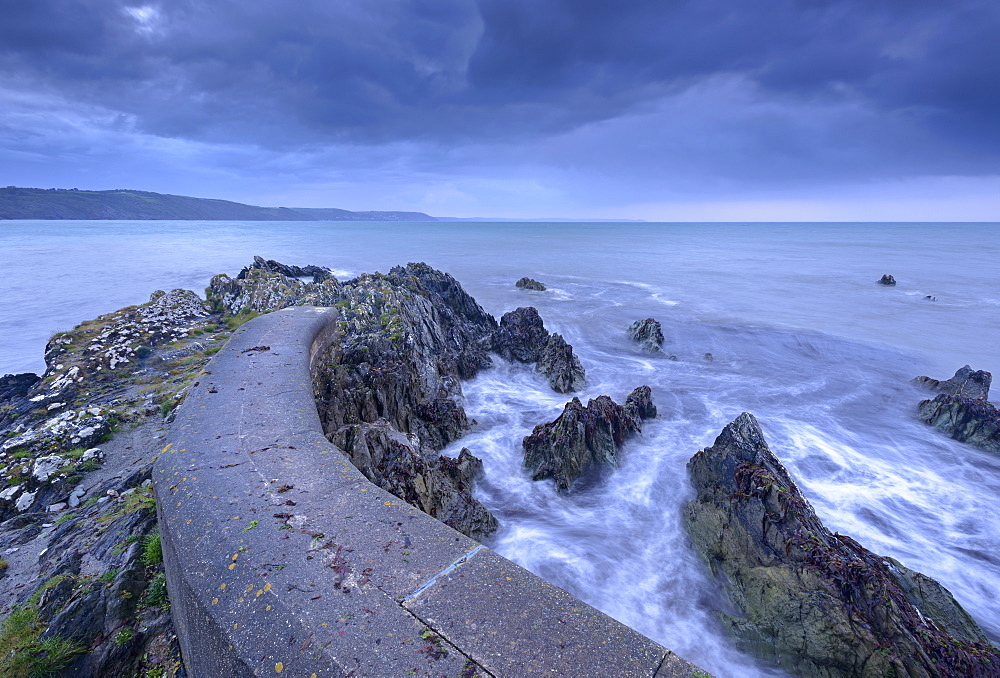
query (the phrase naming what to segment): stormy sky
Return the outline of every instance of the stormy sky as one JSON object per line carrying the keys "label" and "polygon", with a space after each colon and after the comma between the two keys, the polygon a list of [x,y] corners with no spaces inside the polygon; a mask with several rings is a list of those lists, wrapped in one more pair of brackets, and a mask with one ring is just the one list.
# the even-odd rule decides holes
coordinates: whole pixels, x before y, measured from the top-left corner
{"label": "stormy sky", "polygon": [[6,0],[0,24],[0,185],[93,189],[132,188],[269,205],[418,210],[445,216],[617,218],[661,220],[1000,220],[1000,4],[993,0],[602,0],[136,0]]}

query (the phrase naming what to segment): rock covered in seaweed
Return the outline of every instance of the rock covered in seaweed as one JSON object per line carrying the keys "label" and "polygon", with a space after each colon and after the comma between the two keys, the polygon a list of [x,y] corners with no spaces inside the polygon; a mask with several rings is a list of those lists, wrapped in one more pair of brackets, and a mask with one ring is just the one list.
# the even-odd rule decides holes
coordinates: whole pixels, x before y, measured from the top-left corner
{"label": "rock covered in seaweed", "polygon": [[545,285],[529,277],[523,277],[514,284],[518,289],[526,289],[536,291],[545,291],[546,289]]}
{"label": "rock covered in seaweed", "polygon": [[642,320],[638,320],[631,324],[627,331],[628,337],[634,341],[639,343],[643,350],[652,353],[657,353],[661,352],[664,341],[661,324],[653,318],[649,318]]}
{"label": "rock covered in seaweed", "polygon": [[983,370],[973,370],[968,364],[957,370],[953,377],[947,380],[938,380],[925,376],[919,376],[911,380],[913,384],[946,394],[962,396],[966,398],[988,400],[992,377],[990,372]]}
{"label": "rock covered in seaweed", "polygon": [[522,307],[505,314],[501,319],[499,327],[492,337],[491,348],[505,359],[511,361],[536,364],[536,370],[545,376],[554,390],[561,393],[574,392],[585,384],[585,370],[571,347],[561,335],[547,331],[536,309],[532,307]]}
{"label": "rock covered in seaweed", "polygon": [[789,475],[768,448],[759,425],[752,415],[744,413],[725,428],[712,446],[695,454],[687,466],[698,497],[687,506],[684,519],[688,534],[716,577],[720,578],[740,614],[719,614],[742,647],[799,675],[829,678],[863,677],[1000,676],[1000,655],[976,624],[943,586],[890,560],[871,553],[849,537],[831,532],[822,524]]}
{"label": "rock covered in seaweed", "polygon": [[585,408],[577,397],[569,402],[556,420],[536,426],[531,434],[523,439],[524,466],[531,471],[533,480],[553,478],[559,491],[567,491],[574,481],[595,465],[617,466],[619,450],[626,440],[641,432],[641,420],[656,417],[656,409],[651,400],[651,391],[647,385],[634,390],[628,397],[624,406],[618,405],[610,397],[603,395],[589,401]]}

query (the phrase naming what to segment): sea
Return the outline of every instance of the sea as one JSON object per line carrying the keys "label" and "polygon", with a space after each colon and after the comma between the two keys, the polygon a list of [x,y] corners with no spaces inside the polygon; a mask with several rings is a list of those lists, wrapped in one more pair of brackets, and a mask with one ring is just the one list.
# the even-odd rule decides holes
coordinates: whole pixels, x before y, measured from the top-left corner
{"label": "sea", "polygon": [[[488,546],[720,677],[785,676],[736,649],[714,614],[722,595],[681,530],[682,512],[694,495],[686,474],[686,462],[743,411],[757,416],[769,444],[828,527],[943,583],[995,641],[1000,643],[1000,457],[953,441],[915,418],[916,405],[929,394],[909,384],[919,374],[945,380],[965,364],[1000,374],[1000,223],[653,223],[0,221],[0,373],[42,372],[44,345],[51,334],[120,307],[144,302],[155,289],[187,288],[202,293],[213,274],[236,274],[257,255],[289,264],[327,266],[341,279],[419,260],[451,274],[493,315],[534,305],[548,327],[571,342],[588,374],[581,401],[607,394],[620,403],[636,386],[649,385],[660,415],[623,449],[621,465],[583,478],[568,494],[558,494],[550,481],[532,482],[521,466],[521,441],[535,425],[556,419],[570,396],[555,393],[531,369],[499,361],[463,386],[466,410],[478,424],[444,453],[467,447],[484,461],[485,475],[476,492],[502,523]],[[646,317],[660,321],[666,338],[663,356],[644,353],[625,336],[628,325]],[[516,289],[513,283],[526,275],[547,285],[546,293]],[[894,288],[875,284],[884,273],[895,277]]]}

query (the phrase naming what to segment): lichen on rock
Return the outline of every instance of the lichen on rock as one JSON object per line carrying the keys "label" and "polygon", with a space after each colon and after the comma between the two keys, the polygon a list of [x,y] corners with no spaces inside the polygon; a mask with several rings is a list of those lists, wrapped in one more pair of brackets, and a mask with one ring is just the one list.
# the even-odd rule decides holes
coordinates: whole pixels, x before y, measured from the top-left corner
{"label": "lichen on rock", "polygon": [[767,445],[755,417],[745,412],[724,429],[712,446],[695,454],[687,466],[698,497],[685,510],[685,526],[695,546],[726,590],[737,611],[718,613],[741,647],[800,676],[831,678],[862,677],[1000,676],[1000,654],[977,625],[942,585],[895,562],[870,552],[848,536],[828,531]]}

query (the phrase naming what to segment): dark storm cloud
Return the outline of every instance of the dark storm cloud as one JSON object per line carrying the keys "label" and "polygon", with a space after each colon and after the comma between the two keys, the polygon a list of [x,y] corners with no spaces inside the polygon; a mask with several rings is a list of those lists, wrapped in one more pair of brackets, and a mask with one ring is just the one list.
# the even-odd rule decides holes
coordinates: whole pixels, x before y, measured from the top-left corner
{"label": "dark storm cloud", "polygon": [[492,144],[510,154],[534,149],[570,166],[601,160],[650,171],[682,171],[685,163],[715,176],[770,181],[783,178],[921,173],[995,173],[1000,147],[1000,80],[994,71],[1000,59],[1000,4],[971,0],[953,2],[832,0],[500,0],[366,0],[362,2],[250,0],[37,0],[6,6],[0,28],[0,86],[54,96],[121,118],[115,126],[165,138],[283,150],[338,144],[373,146],[396,142],[420,143],[422,167],[441,166],[454,158],[438,153],[474,144],[479,150],[464,154],[483,167]]}

